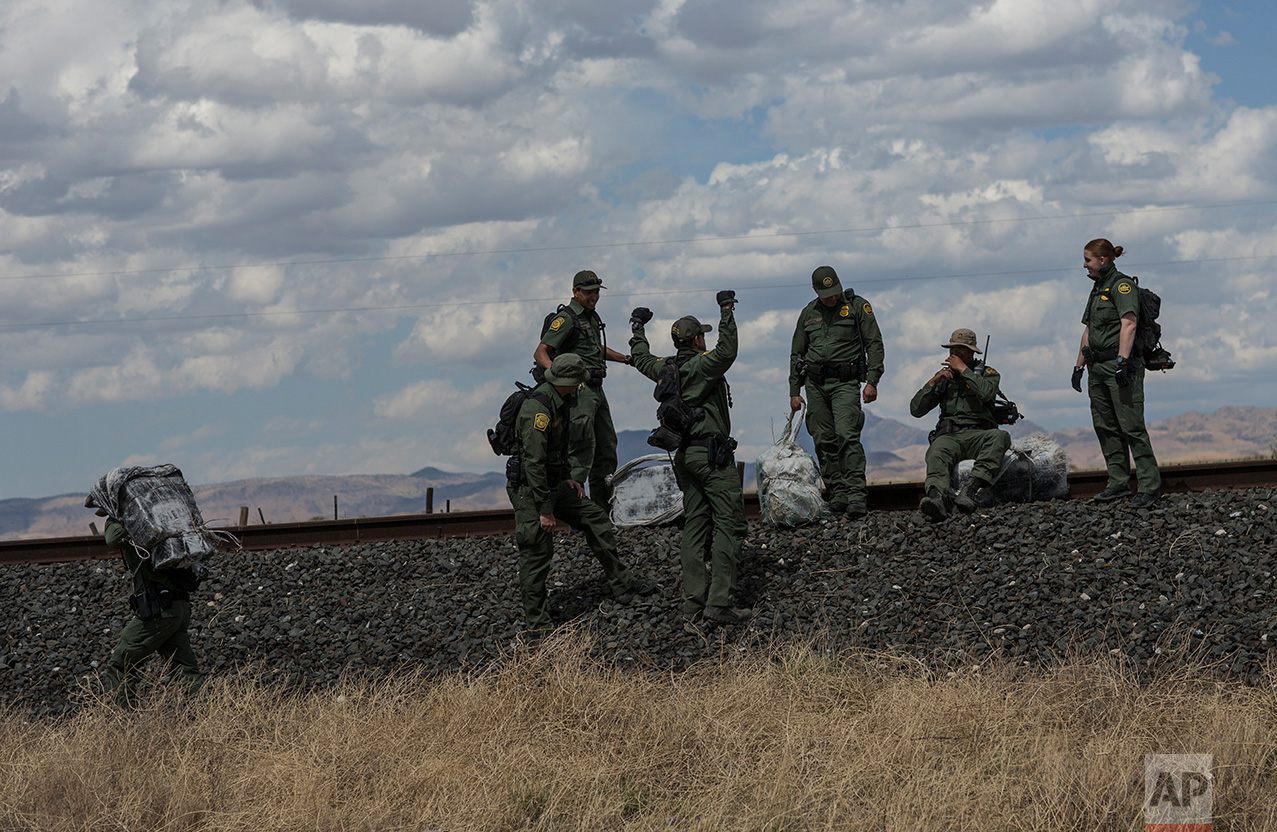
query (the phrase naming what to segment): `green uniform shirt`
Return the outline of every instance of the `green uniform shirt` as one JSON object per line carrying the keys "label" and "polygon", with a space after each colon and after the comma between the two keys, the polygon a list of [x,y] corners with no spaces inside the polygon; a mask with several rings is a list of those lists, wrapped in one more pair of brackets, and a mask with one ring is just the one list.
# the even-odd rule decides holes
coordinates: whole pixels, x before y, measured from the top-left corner
{"label": "green uniform shirt", "polygon": [[[683,400],[690,405],[705,408],[705,417],[695,424],[686,438],[701,439],[719,433],[729,437],[731,433],[729,394],[724,375],[736,358],[738,350],[738,332],[732,309],[726,308],[721,311],[718,340],[714,349],[698,353],[691,349],[679,350],[677,357],[686,360],[680,364],[680,386]],[[651,379],[656,380],[667,358],[653,356],[642,328],[634,331],[630,341],[631,354],[634,367]]]}
{"label": "green uniform shirt", "polygon": [[996,422],[990,415],[988,407],[995,399],[999,390],[1000,377],[995,369],[978,364],[975,368],[969,366],[953,379],[936,385],[926,384],[915,394],[910,404],[910,413],[917,418],[923,417],[939,404],[941,411],[941,419],[951,419],[956,427],[963,429],[986,429],[996,427]]}
{"label": "green uniform shirt", "polygon": [[[565,311],[559,313],[551,322],[540,342],[548,347],[553,356],[564,352],[575,353],[581,357],[589,370],[605,370],[602,334],[602,322],[597,312],[585,310],[574,298],[567,306],[577,317],[578,325],[574,327],[572,316]],[[572,342],[572,333],[576,332],[576,340]]]}
{"label": "green uniform shirt", "polygon": [[1111,263],[1100,272],[1088,300],[1081,322],[1087,326],[1087,344],[1096,351],[1118,350],[1122,316],[1129,312],[1139,315],[1139,290],[1135,281],[1120,272]]}
{"label": "green uniform shirt", "polygon": [[858,295],[844,293],[841,303],[831,307],[826,306],[817,299],[808,304],[799,315],[791,346],[791,356],[789,382],[791,397],[801,395],[801,386],[796,366],[799,359],[823,363],[857,363],[863,351],[867,353],[866,383],[877,386],[884,372],[884,349],[882,336],[869,302]]}
{"label": "green uniform shirt", "polygon": [[155,570],[150,557],[144,558],[131,541],[123,525],[113,519],[107,519],[104,534],[105,542],[109,549],[120,550],[126,567],[133,577],[134,591],[141,591],[147,584],[160,589],[176,590],[168,570]]}
{"label": "green uniform shirt", "polygon": [[559,484],[568,478],[568,436],[570,403],[548,382],[537,386],[533,392],[545,396],[550,403],[548,407],[530,394],[525,400],[515,421],[516,434],[520,443],[523,466],[523,487],[539,515],[552,513],[554,492]]}

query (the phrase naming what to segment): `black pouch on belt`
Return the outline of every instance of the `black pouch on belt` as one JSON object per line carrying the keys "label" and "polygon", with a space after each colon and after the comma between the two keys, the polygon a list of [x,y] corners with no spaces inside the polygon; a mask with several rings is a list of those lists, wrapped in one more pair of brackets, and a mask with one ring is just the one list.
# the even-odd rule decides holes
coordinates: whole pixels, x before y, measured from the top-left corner
{"label": "black pouch on belt", "polygon": [[523,468],[521,456],[515,454],[508,459],[506,465],[506,475],[508,483],[517,489],[523,483]]}
{"label": "black pouch on belt", "polygon": [[130,607],[141,621],[149,621],[155,618],[160,614],[161,608],[158,594],[153,587],[148,585],[132,594],[129,599]]}
{"label": "black pouch on belt", "polygon": [[707,448],[707,453],[711,461],[719,468],[724,468],[734,463],[734,451],[738,444],[734,438],[717,434],[710,438],[710,443]]}

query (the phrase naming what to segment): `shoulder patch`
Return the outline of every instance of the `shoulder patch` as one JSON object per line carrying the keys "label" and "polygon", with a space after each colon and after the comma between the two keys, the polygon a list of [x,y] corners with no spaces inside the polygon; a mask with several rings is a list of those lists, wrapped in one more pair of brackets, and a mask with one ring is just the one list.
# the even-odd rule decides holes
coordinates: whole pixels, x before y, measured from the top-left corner
{"label": "shoulder patch", "polygon": [[839,311],[839,316],[846,318],[850,313],[850,305],[843,305]]}
{"label": "shoulder patch", "polygon": [[872,309],[870,303],[866,301],[863,306],[863,310],[865,314],[869,315],[873,315]]}
{"label": "shoulder patch", "polygon": [[1117,291],[1121,294],[1125,295],[1130,293],[1132,290],[1132,285],[1127,282],[1120,282],[1117,287]]}
{"label": "shoulder patch", "polygon": [[997,371],[993,368],[989,367],[984,367],[984,376],[995,376],[999,375]]}
{"label": "shoulder patch", "polygon": [[534,418],[533,422],[533,426],[536,430],[544,432],[549,425],[550,419],[549,415],[545,413],[537,413]]}
{"label": "shoulder patch", "polygon": [[560,330],[565,322],[565,318],[562,316],[557,316],[551,323],[548,330],[556,332]]}

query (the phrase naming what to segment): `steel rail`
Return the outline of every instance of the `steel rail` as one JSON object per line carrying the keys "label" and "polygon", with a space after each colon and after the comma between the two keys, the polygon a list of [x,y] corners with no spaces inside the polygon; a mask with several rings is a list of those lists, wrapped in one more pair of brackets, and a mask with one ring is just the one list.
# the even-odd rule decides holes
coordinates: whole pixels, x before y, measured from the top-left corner
{"label": "steel rail", "polygon": [[[384,541],[479,536],[512,533],[515,528],[512,509],[487,510],[284,523],[224,528],[241,542],[243,549],[257,550],[280,549],[324,545],[331,546]],[[1277,486],[1277,459],[1162,466],[1163,491],[1167,493]],[[0,564],[69,562],[116,557],[97,536],[0,541]],[[870,484],[867,507],[872,511],[907,510],[915,508],[924,491],[920,482]],[[1070,499],[1087,499],[1102,490],[1108,481],[1105,471],[1079,471],[1068,474]],[[746,516],[757,519],[760,510],[757,493],[745,493]]]}

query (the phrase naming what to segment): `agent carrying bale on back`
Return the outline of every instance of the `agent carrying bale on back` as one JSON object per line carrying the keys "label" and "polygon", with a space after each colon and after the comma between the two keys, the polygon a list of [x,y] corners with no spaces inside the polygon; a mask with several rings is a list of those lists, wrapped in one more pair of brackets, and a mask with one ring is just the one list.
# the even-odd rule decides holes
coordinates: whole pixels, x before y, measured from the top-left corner
{"label": "agent carrying bale on back", "polygon": [[157,652],[185,679],[187,696],[198,695],[205,681],[190,642],[188,630],[191,614],[190,596],[209,572],[205,562],[222,539],[235,540],[230,535],[206,528],[188,484],[177,467],[168,464],[152,467],[123,467],[112,470],[93,486],[84,504],[107,519],[104,535],[108,548],[118,549],[134,586],[129,600],[134,616],[122,630],[119,642],[109,658],[105,674],[106,690],[122,708],[136,707],[141,663]]}

